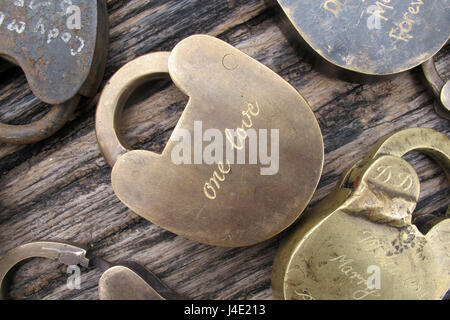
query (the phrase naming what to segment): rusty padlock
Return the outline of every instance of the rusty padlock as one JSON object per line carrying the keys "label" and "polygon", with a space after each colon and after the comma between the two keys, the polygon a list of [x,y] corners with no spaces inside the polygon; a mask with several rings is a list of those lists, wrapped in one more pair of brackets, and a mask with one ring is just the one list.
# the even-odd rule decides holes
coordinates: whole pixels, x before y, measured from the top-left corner
{"label": "rusty padlock", "polygon": [[320,299],[442,299],[450,287],[450,215],[448,208],[445,219],[440,219],[426,234],[422,234],[412,222],[412,217],[420,192],[420,182],[414,168],[401,157],[412,150],[420,150],[436,160],[450,181],[450,140],[446,135],[430,129],[412,128],[390,135],[376,144],[366,157],[347,170],[336,190],[300,219],[298,224],[283,241],[275,258],[272,277],[272,287],[276,298],[305,300]]}
{"label": "rusty padlock", "polygon": [[141,265],[135,262],[125,262],[117,264],[113,264],[107,261],[97,257],[89,257],[86,249],[77,245],[62,242],[52,241],[39,241],[22,245],[15,248],[6,253],[0,260],[0,300],[8,299],[8,287],[10,278],[14,269],[20,262],[34,258],[45,258],[59,261],[61,263],[71,267],[99,268],[100,270],[104,271],[99,281],[99,300],[178,300],[180,297],[159,280],[154,274]]}
{"label": "rusty padlock", "polygon": [[[425,1],[417,0],[394,1],[386,0],[379,1],[371,0],[367,1],[325,0],[277,0],[285,15],[286,19],[290,25],[289,32],[317,57],[318,66],[326,72],[352,80],[365,80],[388,76],[412,69],[428,61],[432,64],[434,55],[447,43],[450,33],[450,21],[449,17],[450,1],[446,0]],[[439,106],[438,114],[448,119],[448,112],[442,112],[442,102]]]}
{"label": "rusty padlock", "polygon": [[[322,171],[324,146],[318,122],[308,104],[297,91],[279,76],[265,66],[225,42],[211,36],[195,35],[183,40],[170,52],[162,52],[145,55],[127,64],[112,77],[102,92],[96,115],[96,132],[100,149],[108,163],[112,166],[112,186],[118,198],[133,211],[157,225],[186,238],[212,245],[232,247],[251,245],[273,237],[293,223],[303,211],[310,200],[317,185]],[[121,109],[131,93],[138,85],[150,80],[169,76],[190,99],[169,141],[161,155],[144,150],[130,151],[121,138],[118,130]]]}
{"label": "rusty padlock", "polygon": [[36,142],[49,137],[58,130],[69,120],[78,104],[80,96],[91,97],[96,94],[102,80],[105,68],[109,40],[106,4],[104,0],[54,0],[44,1],[22,0],[1,0],[0,5],[0,56],[12,63],[18,65],[23,70],[32,91],[43,102],[54,105],[50,112],[40,120],[30,124],[19,126],[0,124],[0,141],[10,143],[26,144]]}

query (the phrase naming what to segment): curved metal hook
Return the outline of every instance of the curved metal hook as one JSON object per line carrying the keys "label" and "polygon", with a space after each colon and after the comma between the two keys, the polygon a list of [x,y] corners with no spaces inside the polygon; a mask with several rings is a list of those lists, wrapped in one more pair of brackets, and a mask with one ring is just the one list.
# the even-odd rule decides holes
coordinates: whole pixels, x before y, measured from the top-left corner
{"label": "curved metal hook", "polygon": [[[443,170],[450,185],[450,139],[444,134],[428,128],[412,128],[403,130],[387,136],[379,141],[364,158],[347,170],[338,187],[354,183],[361,174],[363,169],[368,163],[372,162],[381,156],[388,155],[398,157],[402,157],[409,152],[417,150],[426,154],[436,161]],[[450,204],[447,210],[447,216],[450,216]]]}
{"label": "curved metal hook", "polygon": [[169,77],[168,62],[170,52],[158,52],[145,55],[130,62],[116,72],[104,88],[99,101],[96,113],[96,131],[98,143],[101,151],[106,160],[112,168],[119,156],[129,151],[125,143],[120,137],[118,127],[121,112],[127,100],[131,94],[139,85],[151,80],[161,79]]}
{"label": "curved metal hook", "polygon": [[49,113],[39,120],[29,124],[23,125],[11,125],[0,123],[0,142],[19,144],[29,144],[41,141],[51,136],[63,127],[70,119],[72,117],[80,99],[78,95],[65,103],[53,106]]}
{"label": "curved metal hook", "polygon": [[0,300],[6,299],[7,295],[7,288],[6,284],[10,271],[20,262],[33,258],[46,258],[54,260],[58,260],[65,265],[80,265],[85,267],[89,267],[89,260],[86,256],[87,252],[84,248],[71,244],[51,241],[37,241],[39,242],[28,243],[15,248],[6,253],[7,254],[0,259]]}

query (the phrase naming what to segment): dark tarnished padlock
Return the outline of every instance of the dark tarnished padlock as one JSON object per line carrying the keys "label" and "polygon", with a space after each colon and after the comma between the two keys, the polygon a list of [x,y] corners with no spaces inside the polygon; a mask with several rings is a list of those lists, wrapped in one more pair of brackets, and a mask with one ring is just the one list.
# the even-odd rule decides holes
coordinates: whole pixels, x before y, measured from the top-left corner
{"label": "dark tarnished padlock", "polygon": [[414,68],[431,59],[448,41],[450,33],[450,0],[425,1],[417,0],[408,0],[400,1],[382,0],[378,1],[372,0],[365,1],[357,0],[278,0],[295,34],[296,38],[317,56],[321,57],[319,67],[328,72],[342,76],[347,79],[353,79],[358,80],[391,75]]}
{"label": "dark tarnished padlock", "polygon": [[394,74],[411,69],[432,58],[445,44],[449,38],[450,30],[450,23],[449,16],[450,4],[448,0],[423,1],[419,0],[392,1],[388,0],[369,0],[365,1],[357,0],[278,0],[278,2],[301,38],[319,55],[327,61],[340,68],[358,73],[377,76]]}
{"label": "dark tarnished padlock", "polygon": [[0,5],[0,56],[17,65],[23,70],[32,91],[43,102],[54,105],[53,109],[41,120],[31,124],[22,126],[13,126],[0,124],[0,141],[25,144],[39,141],[48,137],[61,128],[72,115],[78,103],[80,96],[90,97],[96,94],[102,80],[105,68],[109,40],[108,31],[108,20],[105,0],[92,1],[84,0],[56,0],[44,1],[22,0],[1,0]]}
{"label": "dark tarnished padlock", "polygon": [[[251,245],[269,239],[285,229],[295,221],[309,202],[320,178],[323,164],[323,140],[317,120],[307,103],[297,91],[270,69],[221,40],[205,35],[196,35],[181,41],[172,52],[158,52],[141,57],[126,65],[114,75],[103,90],[98,106],[96,117],[96,130],[99,146],[108,163],[113,166],[112,183],[116,195],[133,211],[159,226],[189,239],[213,245],[231,247]],[[118,129],[121,109],[132,91],[142,82],[169,76],[179,89],[191,97],[162,155],[147,151],[129,151],[120,137]],[[213,140],[223,142],[214,154],[224,151],[222,156],[209,163],[202,157]],[[264,147],[274,156],[272,164],[261,164],[261,153]],[[242,162],[224,156],[230,147],[234,157],[239,151],[248,150]],[[177,151],[181,141],[190,143],[183,152]],[[208,132],[217,134],[204,139],[206,148],[198,147]],[[185,161],[179,162],[173,159],[182,153]],[[262,143],[261,136],[271,140],[268,144]],[[259,156],[254,154],[257,139]],[[256,160],[251,154],[260,157]]]}
{"label": "dark tarnished padlock", "polygon": [[[450,286],[450,219],[441,219],[424,236],[411,221],[420,191],[420,182],[415,170],[401,157],[411,150],[423,151],[436,160],[450,179],[450,141],[447,136],[430,129],[415,128],[398,132],[380,141],[363,160],[359,161],[345,173],[337,189],[310,212],[304,215],[296,226],[282,243],[276,256],[273,268],[272,283],[274,293],[277,298],[292,299],[442,299]],[[450,215],[448,208],[446,218]]]}
{"label": "dark tarnished padlock", "polygon": [[144,267],[134,262],[126,262],[115,265],[108,262],[100,258],[88,258],[86,249],[75,245],[61,242],[47,241],[40,241],[22,245],[9,251],[5,256],[0,259],[0,300],[8,298],[8,281],[15,266],[21,262],[33,258],[46,258],[58,261],[68,266],[97,267],[104,271],[99,281],[99,296],[100,300],[177,300],[181,298],[165,285],[152,273]]}

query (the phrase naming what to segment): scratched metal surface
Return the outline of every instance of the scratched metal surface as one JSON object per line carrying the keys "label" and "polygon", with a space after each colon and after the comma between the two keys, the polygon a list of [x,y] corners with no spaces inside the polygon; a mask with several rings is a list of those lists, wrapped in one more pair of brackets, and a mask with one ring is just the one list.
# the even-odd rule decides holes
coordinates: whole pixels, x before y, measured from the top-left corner
{"label": "scratched metal surface", "polygon": [[[97,35],[97,1],[75,0],[69,2],[56,0],[47,1],[15,0],[0,0],[0,55],[5,57],[21,66],[27,75],[28,81],[36,96],[47,103],[58,104],[65,102],[77,94],[89,75],[94,58]],[[77,9],[81,19],[77,20]]]}
{"label": "scratched metal surface", "polygon": [[448,39],[450,32],[450,0],[424,1],[351,1],[329,0],[324,1],[308,0],[278,0],[285,12],[300,35],[320,56],[342,68],[363,73],[379,75],[398,73],[416,66],[427,60],[443,47]]}
{"label": "scratched metal surface", "polygon": [[[94,130],[94,116],[97,97],[82,102],[75,119],[54,136],[37,144],[26,146],[0,145],[0,255],[18,245],[41,239],[70,241],[89,246],[93,254],[112,261],[131,260],[142,263],[180,294],[195,299],[273,299],[270,281],[273,259],[283,234],[265,242],[251,247],[232,249],[213,247],[190,241],[159,228],[130,211],[116,197],[111,185],[111,168],[107,165],[98,148]],[[192,34],[203,33],[217,36],[263,63],[279,74],[299,91],[310,104],[321,126],[325,144],[325,165],[321,180],[310,206],[314,206],[330,192],[345,169],[361,157],[382,136],[408,127],[423,126],[450,134],[449,122],[436,116],[433,109],[434,100],[423,84],[419,70],[408,71],[385,81],[368,84],[352,83],[326,76],[315,69],[301,50],[297,50],[281,30],[279,11],[269,8],[263,0],[211,0],[177,1],[109,0],[108,5],[111,42],[105,81],[124,64],[145,53],[171,49],[182,39]],[[162,152],[188,100],[175,86],[165,82],[156,82],[142,88],[132,99],[122,118],[124,137],[132,147]],[[67,285],[68,275],[65,267],[49,261],[38,259],[25,263],[15,274],[10,294],[16,299],[98,299],[97,284],[102,272],[82,269],[80,290],[68,290]],[[14,69],[3,75],[0,85],[0,120],[5,122],[26,123],[41,116],[49,108],[32,95],[21,72]],[[421,178],[421,197],[414,216],[417,221],[429,214],[444,216],[448,202],[448,187],[444,175],[434,163],[421,154],[415,153],[406,156]],[[450,54],[447,46],[436,57],[438,68],[446,78],[450,75]]]}

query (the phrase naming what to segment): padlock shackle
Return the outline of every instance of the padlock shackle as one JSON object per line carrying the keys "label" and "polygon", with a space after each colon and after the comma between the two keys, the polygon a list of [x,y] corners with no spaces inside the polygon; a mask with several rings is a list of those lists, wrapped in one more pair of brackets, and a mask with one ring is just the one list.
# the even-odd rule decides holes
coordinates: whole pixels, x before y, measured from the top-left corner
{"label": "padlock shackle", "polygon": [[431,58],[422,64],[422,68],[426,82],[428,85],[431,91],[437,100],[435,107],[436,113],[440,116],[449,120],[450,120],[450,82],[448,81],[446,82],[440,75],[435,65],[434,58]]}
{"label": "padlock shackle", "polygon": [[[432,156],[444,170],[449,178],[450,158],[450,141],[447,135],[427,128],[413,128],[394,133],[384,138],[373,147],[367,156],[353,164],[343,175],[336,189],[311,210],[283,241],[275,257],[272,272],[272,286],[275,297],[285,299],[355,299],[355,292],[368,293],[367,299],[441,299],[449,287],[448,269],[450,260],[445,257],[448,252],[450,217],[448,208],[443,221],[436,223],[425,235],[408,219],[408,215],[412,215],[420,190],[420,181],[413,167],[401,158],[407,153],[416,149]],[[358,276],[358,271],[371,266],[378,266],[382,270],[384,285],[376,290],[366,290],[368,281],[363,275]],[[354,279],[362,279],[360,283]]]}
{"label": "padlock shackle", "polygon": [[[446,134],[427,128],[417,128],[412,128],[400,131],[387,136],[382,139],[372,147],[371,151],[364,158],[347,170],[337,188],[354,183],[360,175],[364,166],[382,156],[389,155],[401,158],[409,152],[414,151],[420,151],[431,157],[441,167],[445,174],[448,182],[450,185],[450,141]],[[447,214],[450,214],[450,204],[447,210]]]}
{"label": "padlock shackle", "polygon": [[47,241],[39,241],[22,245],[11,250],[4,255],[0,260],[0,300],[3,300],[7,298],[7,283],[10,272],[18,263],[33,258],[45,258],[53,260],[59,260],[62,264],[69,265],[80,265],[85,267],[89,267],[89,260],[86,256],[87,250],[81,247],[71,244],[61,242]]}
{"label": "padlock shackle", "polygon": [[374,159],[381,155],[390,155],[400,157],[402,157],[410,151],[420,151],[426,154],[435,160],[442,168],[450,182],[450,146],[449,139],[446,134],[441,133],[432,129],[424,128],[412,128],[400,131],[386,137],[381,140],[374,146],[366,157],[366,159]]}
{"label": "padlock shackle", "polygon": [[[81,52],[61,55],[62,51],[48,46],[41,46],[40,38],[45,32],[38,33],[30,39],[17,41],[16,46],[23,49],[18,51],[8,51],[9,41],[2,43],[0,50],[0,74],[15,65],[19,66],[25,73],[29,85],[34,95],[42,101],[53,106],[49,113],[39,120],[30,124],[16,126],[4,124],[0,124],[0,142],[16,144],[30,144],[46,139],[62,128],[72,117],[81,96],[88,97],[95,96],[102,82],[107,60],[109,41],[109,26],[106,0],[99,0],[91,1],[83,0],[81,4],[87,17],[83,15],[83,28],[87,28],[87,32],[81,32],[81,29],[76,32],[78,40],[82,45],[79,49],[91,47],[88,54]],[[17,8],[6,4],[2,10],[12,14]],[[23,8],[27,13],[36,14],[31,4]],[[35,48],[39,47],[39,54],[31,54]],[[34,16],[27,14],[26,22]],[[55,68],[48,68],[52,65],[57,65],[57,73]],[[85,43],[88,39],[92,46]],[[79,63],[75,63],[75,56],[80,58],[76,58]],[[43,17],[48,13],[41,12]],[[50,13],[55,15],[60,13]],[[56,21],[47,21],[51,23]]]}
{"label": "padlock shackle", "polygon": [[355,176],[359,174],[362,167],[368,163],[381,156],[386,155],[401,157],[412,151],[420,151],[426,154],[432,158],[441,166],[450,182],[450,148],[449,139],[446,134],[441,133],[432,129],[419,127],[402,130],[389,135],[381,139],[373,146],[368,154],[348,169],[343,176],[342,180],[338,185],[339,188],[346,184],[354,182]]}
{"label": "padlock shackle", "polygon": [[24,125],[11,125],[0,123],[0,142],[16,144],[29,144],[41,141],[51,136],[62,128],[70,119],[72,117],[80,99],[81,98],[77,95],[66,103],[55,105],[52,108],[44,117],[37,121]]}
{"label": "padlock shackle", "polygon": [[142,56],[130,62],[117,71],[108,82],[103,90],[97,107],[95,128],[99,147],[108,164],[113,167],[119,156],[125,153],[130,149],[119,134],[120,130],[120,125],[121,113],[125,104],[132,93],[138,86],[151,80],[164,79],[170,78],[168,64],[170,52],[157,52]]}

